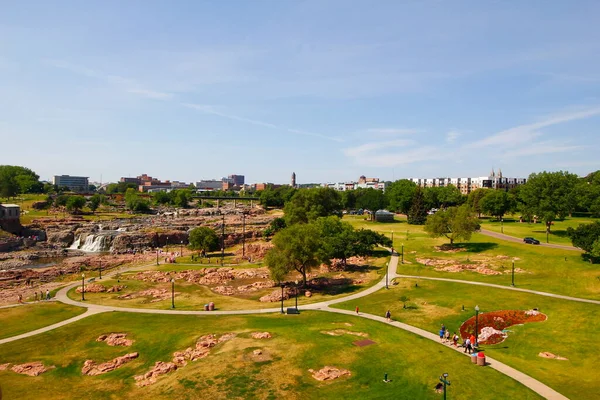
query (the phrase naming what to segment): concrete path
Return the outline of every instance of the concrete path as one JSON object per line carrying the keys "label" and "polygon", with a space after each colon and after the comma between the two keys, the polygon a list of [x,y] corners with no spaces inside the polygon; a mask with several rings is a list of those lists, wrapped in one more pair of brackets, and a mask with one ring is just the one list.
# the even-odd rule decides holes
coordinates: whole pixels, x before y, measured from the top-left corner
{"label": "concrete path", "polygon": [[456,283],[490,287],[499,289],[516,291],[565,300],[596,304],[600,305],[600,301],[596,300],[573,297],[551,293],[509,286],[480,282],[446,278],[426,277],[422,276],[406,275],[401,274],[396,277],[402,278],[417,279],[441,281]]}
{"label": "concrete path", "polygon": [[[130,308],[105,306],[81,302],[67,298],[67,292],[72,288],[78,286],[80,282],[75,282],[57,291],[56,300],[64,303],[87,308],[86,312],[80,315],[43,328],[16,336],[0,340],[0,344],[7,343],[46,332],[99,313],[112,311],[153,314],[188,315],[227,315],[258,314],[280,312],[281,308],[275,308],[251,310],[213,311],[188,311]],[[388,323],[385,318],[365,313],[357,314],[353,311],[330,308],[329,306],[335,304],[361,298],[382,289],[395,278],[408,276],[397,275],[398,255],[393,255],[388,265],[387,274],[382,280],[366,290],[341,298],[301,306],[302,310],[317,310],[364,318],[394,326],[430,340],[440,343],[437,335],[410,325],[395,321]],[[541,382],[503,363],[487,357],[487,361],[490,367],[514,379],[547,399],[554,400],[568,400],[567,398]],[[123,271],[114,271],[111,275]],[[461,281],[461,283],[473,283],[466,281]],[[493,286],[489,284],[481,284],[485,286]],[[499,288],[512,289],[504,287]],[[452,348],[457,351],[461,350]]]}
{"label": "concrete path", "polygon": [[[496,238],[502,240],[520,243],[526,246],[538,246],[538,245],[527,244],[523,242],[523,239],[508,235],[488,230],[482,228],[479,233],[487,236]],[[573,251],[582,252],[582,250],[578,248],[572,246],[547,243],[540,242],[539,246],[560,249]]]}

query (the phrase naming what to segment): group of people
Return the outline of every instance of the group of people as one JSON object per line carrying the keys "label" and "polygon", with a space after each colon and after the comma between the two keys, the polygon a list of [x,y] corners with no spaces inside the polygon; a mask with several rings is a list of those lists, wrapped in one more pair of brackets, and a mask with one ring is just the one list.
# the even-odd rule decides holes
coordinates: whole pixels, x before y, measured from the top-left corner
{"label": "group of people", "polygon": [[444,324],[442,324],[439,332],[440,340],[444,343],[449,343],[454,346],[458,348],[458,343],[460,338],[455,331],[452,335],[451,335],[449,330],[446,328]]}
{"label": "group of people", "polygon": [[[41,290],[40,289],[39,296],[39,300],[50,300],[51,298],[50,292],[49,289],[47,289],[44,297],[44,292]],[[19,303],[23,303],[23,298],[22,294],[18,294],[18,301]],[[34,293],[34,301],[38,301],[38,293],[36,290]]]}

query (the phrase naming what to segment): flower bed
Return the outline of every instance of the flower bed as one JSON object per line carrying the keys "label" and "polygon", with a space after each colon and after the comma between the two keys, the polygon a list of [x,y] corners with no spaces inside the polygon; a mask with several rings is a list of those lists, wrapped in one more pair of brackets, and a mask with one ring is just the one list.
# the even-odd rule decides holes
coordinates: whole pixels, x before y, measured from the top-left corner
{"label": "flower bed", "polygon": [[[535,310],[521,311],[523,310],[503,310],[486,313],[480,313],[478,317],[478,328],[481,335],[481,330],[486,327],[492,328],[496,331],[491,334],[484,340],[479,340],[480,344],[496,344],[502,342],[506,338],[506,334],[501,331],[513,325],[535,322],[545,321],[548,316]],[[465,338],[475,333],[475,315],[462,324],[460,328],[460,337]]]}

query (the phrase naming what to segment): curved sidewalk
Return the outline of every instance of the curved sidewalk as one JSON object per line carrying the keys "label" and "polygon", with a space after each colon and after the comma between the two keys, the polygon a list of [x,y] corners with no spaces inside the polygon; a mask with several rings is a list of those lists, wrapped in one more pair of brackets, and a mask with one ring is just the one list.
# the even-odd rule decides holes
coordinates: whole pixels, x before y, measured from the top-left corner
{"label": "curved sidewalk", "polygon": [[[502,240],[514,242],[529,246],[533,246],[534,245],[525,244],[522,239],[512,236],[485,229],[480,229],[479,233],[487,236],[496,238]],[[545,243],[540,242],[539,246],[560,249],[565,250],[582,252],[582,250],[578,248],[572,246],[564,245],[557,244]]]}
{"label": "curved sidewalk", "polygon": [[[112,311],[157,314],[184,315],[232,315],[270,313],[279,312],[280,308],[249,310],[215,311],[189,311],[145,309],[114,307],[83,303],[67,298],[67,292],[80,283],[75,282],[57,291],[56,300],[72,305],[89,308],[86,312],[77,316],[43,328],[16,336],[0,340],[0,344],[6,343],[46,332],[99,313]],[[416,327],[396,321],[388,322],[382,317],[364,313],[357,314],[352,311],[330,308],[331,305],[364,297],[377,291],[386,286],[386,282],[390,282],[397,277],[411,277],[397,274],[398,256],[392,255],[388,265],[387,274],[381,281],[366,290],[341,298],[302,306],[302,310],[318,310],[364,318],[383,323],[389,324],[397,328],[402,329],[422,337],[440,343],[437,335]],[[550,400],[567,400],[569,399],[541,382],[509,366],[486,356],[489,367],[514,379],[538,394]]]}

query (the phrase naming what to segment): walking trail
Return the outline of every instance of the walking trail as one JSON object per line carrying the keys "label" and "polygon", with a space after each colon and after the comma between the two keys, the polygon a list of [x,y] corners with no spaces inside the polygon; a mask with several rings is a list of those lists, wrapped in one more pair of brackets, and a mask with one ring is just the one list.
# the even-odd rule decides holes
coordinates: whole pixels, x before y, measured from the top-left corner
{"label": "walking trail", "polygon": [[[0,340],[0,344],[8,343],[52,330],[80,320],[89,316],[111,311],[152,314],[199,315],[223,315],[258,314],[280,312],[280,308],[257,309],[253,310],[209,311],[198,311],[145,309],[105,306],[77,301],[68,298],[67,292],[74,287],[78,286],[80,282],[75,282],[57,291],[56,300],[71,305],[88,308],[86,312],[77,316],[46,327],[8,338]],[[366,290],[341,298],[302,306],[302,310],[314,310],[337,313],[359,318],[365,318],[390,325],[399,328],[435,342],[442,345],[439,341],[439,337],[435,334],[407,324],[395,321],[387,322],[385,318],[370,314],[333,308],[329,306],[336,304],[364,297],[385,288],[387,283],[398,277],[416,277],[397,274],[398,256],[393,254],[389,263],[387,274],[382,280]],[[565,400],[569,399],[541,382],[517,370],[490,357],[486,357],[487,365],[492,368],[514,379],[546,399],[555,400]],[[569,298],[565,296],[553,295],[549,293],[529,291],[522,289],[482,283],[438,278],[426,278],[496,287],[504,289],[523,291],[572,300],[600,303],[592,300]],[[106,275],[107,277],[125,270],[121,269]],[[129,270],[138,270],[149,266],[144,265]],[[458,348],[449,347],[462,354]]]}
{"label": "walking trail", "polygon": [[[501,233],[496,232],[484,229],[480,229],[480,233],[487,236],[507,241],[515,242],[524,244],[524,242],[519,238]],[[544,243],[540,242],[539,246],[559,249],[566,250],[581,252],[582,250],[578,248],[572,246],[556,244]],[[531,246],[533,245],[525,244]]]}

